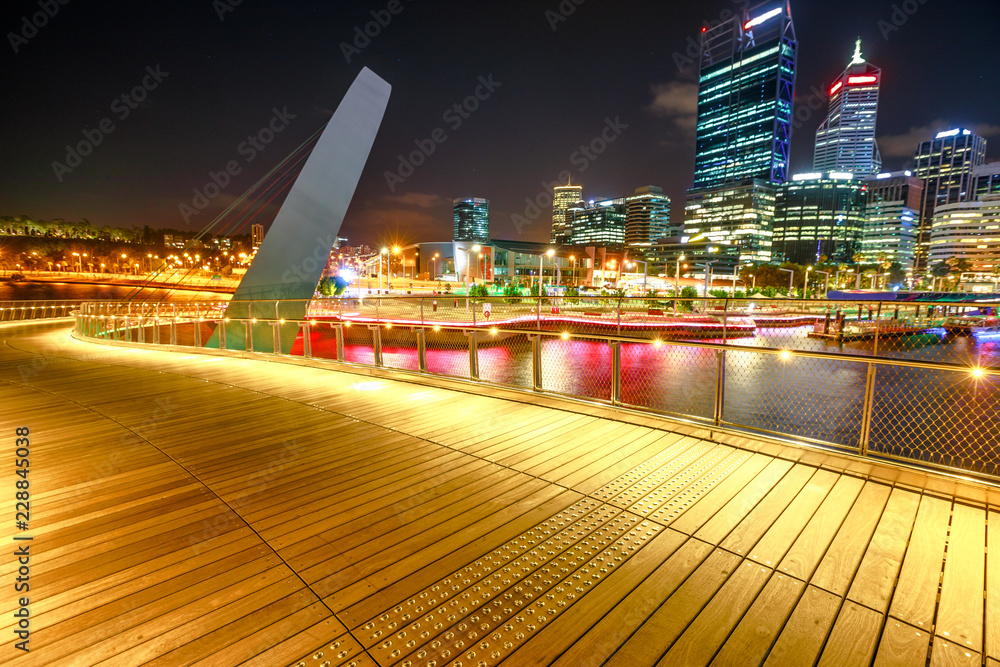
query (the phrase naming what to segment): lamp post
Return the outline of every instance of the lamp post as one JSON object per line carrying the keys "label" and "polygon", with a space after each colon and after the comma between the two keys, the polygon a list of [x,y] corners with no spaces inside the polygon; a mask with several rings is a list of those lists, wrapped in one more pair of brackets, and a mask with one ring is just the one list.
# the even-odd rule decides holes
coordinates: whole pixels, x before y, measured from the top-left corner
{"label": "lamp post", "polygon": [[803,293],[802,298],[805,299],[807,298],[807,294],[808,278],[809,274],[814,268],[810,266],[811,267],[807,267],[804,276]]}
{"label": "lamp post", "polygon": [[752,279],[752,283],[751,294],[756,292],[756,278],[755,274],[748,274]]}
{"label": "lamp post", "polygon": [[[682,263],[686,256],[682,254],[679,257],[677,261],[675,279],[675,299],[680,297],[680,293],[679,282],[680,272]],[[676,300],[675,303],[676,306]]]}
{"label": "lamp post", "polygon": [[571,255],[570,258],[573,263],[573,270],[571,284],[575,286],[577,283],[577,270],[576,259],[575,255]]}
{"label": "lamp post", "polygon": [[779,268],[779,271],[789,272],[790,276],[789,281],[789,298],[791,298],[791,294],[793,289],[794,270],[790,269],[785,269]]}
{"label": "lamp post", "polygon": [[431,280],[434,280],[434,274],[436,273],[437,261],[440,256],[439,252],[435,254],[432,259],[431,264],[431,272],[432,270]]}
{"label": "lamp post", "polygon": [[[382,259],[383,255],[388,256],[388,248],[382,248],[379,257],[379,282],[378,287],[379,293],[381,293],[382,283]],[[388,274],[387,277],[388,280]]]}
{"label": "lamp post", "polygon": [[642,263],[644,267],[643,293],[645,295],[647,292],[648,265],[647,261],[639,260],[630,260],[633,264],[638,263]]}

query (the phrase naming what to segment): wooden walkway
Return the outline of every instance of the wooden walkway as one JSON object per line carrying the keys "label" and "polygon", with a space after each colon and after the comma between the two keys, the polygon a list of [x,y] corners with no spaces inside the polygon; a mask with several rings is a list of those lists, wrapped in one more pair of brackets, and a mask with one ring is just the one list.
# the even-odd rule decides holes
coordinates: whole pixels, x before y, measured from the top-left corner
{"label": "wooden walkway", "polygon": [[[20,665],[295,665],[299,667],[493,665],[972,665],[1000,666],[1000,508],[988,489],[980,502],[956,499],[936,485],[866,473],[845,459],[711,442],[655,418],[611,420],[578,407],[559,409],[420,384],[274,362],[105,347],[71,340],[67,324],[0,326],[0,405],[3,506],[0,613],[0,663]],[[14,525],[14,431],[31,428],[30,653],[15,650]]]}

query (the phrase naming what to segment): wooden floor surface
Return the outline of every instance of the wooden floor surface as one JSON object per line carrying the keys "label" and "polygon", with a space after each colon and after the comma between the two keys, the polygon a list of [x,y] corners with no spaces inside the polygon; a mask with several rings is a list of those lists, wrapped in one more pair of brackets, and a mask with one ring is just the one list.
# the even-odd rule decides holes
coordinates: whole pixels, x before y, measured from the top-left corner
{"label": "wooden floor surface", "polygon": [[584,408],[556,409],[421,384],[263,361],[114,348],[72,340],[67,324],[0,326],[0,455],[13,462],[16,427],[31,428],[31,521],[27,534],[14,528],[14,466],[2,474],[0,540],[30,535],[30,653],[16,650],[13,547],[0,560],[0,663],[23,665],[295,665],[299,667],[491,665],[981,665],[1000,667],[1000,508],[959,501],[948,495],[686,436],[653,419],[631,424],[586,414]]}

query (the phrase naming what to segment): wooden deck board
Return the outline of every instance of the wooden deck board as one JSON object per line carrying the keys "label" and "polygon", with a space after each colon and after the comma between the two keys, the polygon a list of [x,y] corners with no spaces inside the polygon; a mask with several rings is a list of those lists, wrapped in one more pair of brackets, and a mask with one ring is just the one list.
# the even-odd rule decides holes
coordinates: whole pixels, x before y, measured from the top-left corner
{"label": "wooden deck board", "polygon": [[[545,397],[536,405],[437,387],[258,360],[108,348],[67,339],[55,328],[31,325],[0,336],[17,347],[0,346],[0,399],[17,413],[0,415],[0,429],[29,422],[33,430],[32,499],[46,510],[31,522],[38,550],[32,552],[32,652],[22,656],[0,646],[0,662],[16,664],[292,664],[369,667],[459,657],[459,644],[466,664],[540,665],[871,664],[996,664],[1000,629],[1000,514],[954,500],[940,490],[922,495],[919,483],[893,489],[890,481],[805,465],[769,446],[720,444],[683,434],[696,432],[655,419],[599,410],[592,414]],[[16,367],[38,352],[53,356],[48,371],[24,381]],[[0,603],[0,632],[11,634],[14,622],[10,600]],[[6,558],[0,573],[10,577],[15,566]],[[0,440],[0,456],[10,455],[11,442]]]}

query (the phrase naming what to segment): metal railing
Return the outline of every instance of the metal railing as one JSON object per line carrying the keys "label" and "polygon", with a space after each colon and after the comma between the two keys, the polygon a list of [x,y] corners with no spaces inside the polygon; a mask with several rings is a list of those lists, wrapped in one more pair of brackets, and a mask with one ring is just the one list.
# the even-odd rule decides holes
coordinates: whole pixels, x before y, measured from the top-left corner
{"label": "metal railing", "polygon": [[[513,304],[491,298],[486,320],[482,299],[471,302],[466,321],[464,304],[450,298],[446,308],[434,309],[433,298],[373,299],[320,302],[186,303],[153,305],[85,303],[77,313],[76,333],[87,338],[179,347],[205,347],[316,359],[456,378],[487,384],[552,394],[655,413],[718,428],[771,435],[856,454],[969,473],[1000,481],[1000,430],[994,426],[1000,405],[1000,373],[990,343],[972,342],[969,336],[948,340],[933,315],[906,335],[898,328],[905,319],[889,304],[869,320],[866,304],[855,313],[829,302],[787,303],[756,318],[732,304],[693,299],[666,310],[619,300],[573,304],[546,298]],[[866,335],[838,341],[832,321],[844,332],[857,323]],[[936,342],[905,343],[906,337],[922,339],[930,335]],[[960,349],[947,354],[927,351],[958,345]],[[934,325],[931,335],[919,327]],[[739,328],[745,318],[754,324]]]}
{"label": "metal railing", "polygon": [[42,319],[61,318],[71,317],[75,311],[80,308],[83,301],[0,301],[0,323]]}

